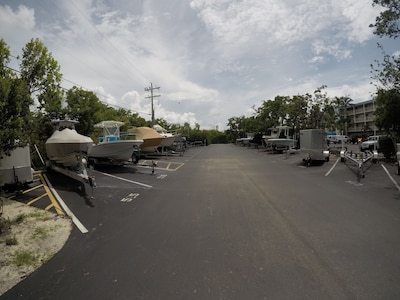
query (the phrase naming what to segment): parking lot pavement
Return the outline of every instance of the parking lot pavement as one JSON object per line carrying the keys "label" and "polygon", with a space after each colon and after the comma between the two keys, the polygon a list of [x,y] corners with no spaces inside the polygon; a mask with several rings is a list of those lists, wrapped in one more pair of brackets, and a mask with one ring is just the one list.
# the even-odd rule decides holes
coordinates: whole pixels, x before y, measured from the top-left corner
{"label": "parking lot pavement", "polygon": [[[331,152],[329,161],[320,164],[316,163],[308,170],[308,173],[319,173],[323,176],[329,177],[335,175],[350,176],[350,178],[345,177],[347,181],[351,182],[360,180],[361,184],[378,185],[382,187],[388,185],[395,189],[399,189],[400,183],[400,177],[397,173],[397,165],[393,162],[387,162],[381,153],[378,154],[378,160],[376,164],[372,165],[373,162],[365,163],[364,168],[364,178],[357,178],[357,166],[348,161],[344,162],[340,161],[340,150],[351,151],[354,153],[360,153],[359,144],[334,144],[332,154]],[[257,153],[263,157],[263,159],[267,159],[275,163],[290,164],[302,168],[307,168],[303,163],[303,154],[298,151],[292,151],[288,153],[273,153],[262,148],[241,147],[245,152],[249,151]]]}
{"label": "parking lot pavement", "polygon": [[[352,169],[332,156],[330,161],[320,165],[303,166],[301,154],[272,154],[253,149],[228,145],[213,145],[199,149],[190,149],[181,157],[157,157],[161,167],[154,172],[146,166],[129,166],[121,168],[98,169],[94,171],[98,184],[92,206],[88,206],[80,195],[76,182],[57,174],[52,175],[53,185],[89,231],[85,235],[75,230],[62,250],[50,261],[5,295],[6,299],[17,299],[19,295],[27,295],[26,299],[71,299],[76,298],[119,299],[190,299],[194,296],[203,299],[267,299],[271,298],[284,299],[304,298],[317,299],[399,299],[400,288],[393,279],[399,277],[399,205],[400,193],[395,188],[380,163],[372,165],[366,172],[366,176],[358,182]],[[177,169],[174,163],[185,163]]]}

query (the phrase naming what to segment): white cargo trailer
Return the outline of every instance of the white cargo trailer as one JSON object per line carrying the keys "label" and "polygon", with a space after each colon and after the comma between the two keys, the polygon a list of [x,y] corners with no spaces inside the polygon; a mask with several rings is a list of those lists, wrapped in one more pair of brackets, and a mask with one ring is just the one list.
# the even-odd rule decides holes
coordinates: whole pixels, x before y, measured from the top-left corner
{"label": "white cargo trailer", "polygon": [[326,132],[322,129],[307,129],[303,130],[300,130],[300,153],[306,154],[303,160],[308,167],[314,161],[318,161],[325,162],[329,161],[329,152],[327,144],[326,136]]}
{"label": "white cargo trailer", "polygon": [[11,185],[24,185],[33,181],[33,174],[31,166],[30,148],[29,145],[24,147],[18,147],[10,151],[10,153],[6,154],[4,152],[0,152],[0,187]]}

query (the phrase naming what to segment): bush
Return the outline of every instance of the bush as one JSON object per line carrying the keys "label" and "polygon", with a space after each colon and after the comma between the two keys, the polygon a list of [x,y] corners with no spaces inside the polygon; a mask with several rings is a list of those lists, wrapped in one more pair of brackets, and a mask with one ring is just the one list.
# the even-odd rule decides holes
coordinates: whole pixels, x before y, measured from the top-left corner
{"label": "bush", "polygon": [[395,146],[392,139],[389,137],[381,137],[379,140],[379,147],[382,153],[386,159],[389,159],[394,156],[396,152],[395,150]]}

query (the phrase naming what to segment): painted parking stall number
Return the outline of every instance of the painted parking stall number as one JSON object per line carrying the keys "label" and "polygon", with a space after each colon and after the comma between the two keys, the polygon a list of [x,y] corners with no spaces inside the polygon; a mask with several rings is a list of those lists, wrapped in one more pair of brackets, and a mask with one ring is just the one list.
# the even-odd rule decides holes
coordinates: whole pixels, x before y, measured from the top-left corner
{"label": "painted parking stall number", "polygon": [[139,193],[133,193],[129,194],[129,195],[125,197],[120,200],[122,202],[126,202],[128,203],[132,201],[138,197],[139,195]]}
{"label": "painted parking stall number", "polygon": [[157,179],[163,179],[167,177],[167,174],[164,174],[157,176]]}

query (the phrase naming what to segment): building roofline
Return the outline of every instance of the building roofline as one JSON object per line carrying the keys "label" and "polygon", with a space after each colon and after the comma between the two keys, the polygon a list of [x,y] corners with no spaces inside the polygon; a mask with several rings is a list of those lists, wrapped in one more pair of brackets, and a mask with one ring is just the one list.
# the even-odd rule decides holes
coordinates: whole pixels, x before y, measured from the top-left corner
{"label": "building roofline", "polygon": [[366,104],[372,103],[376,100],[374,99],[369,99],[371,100],[367,100],[359,102],[354,103],[350,103],[350,106],[356,106]]}

